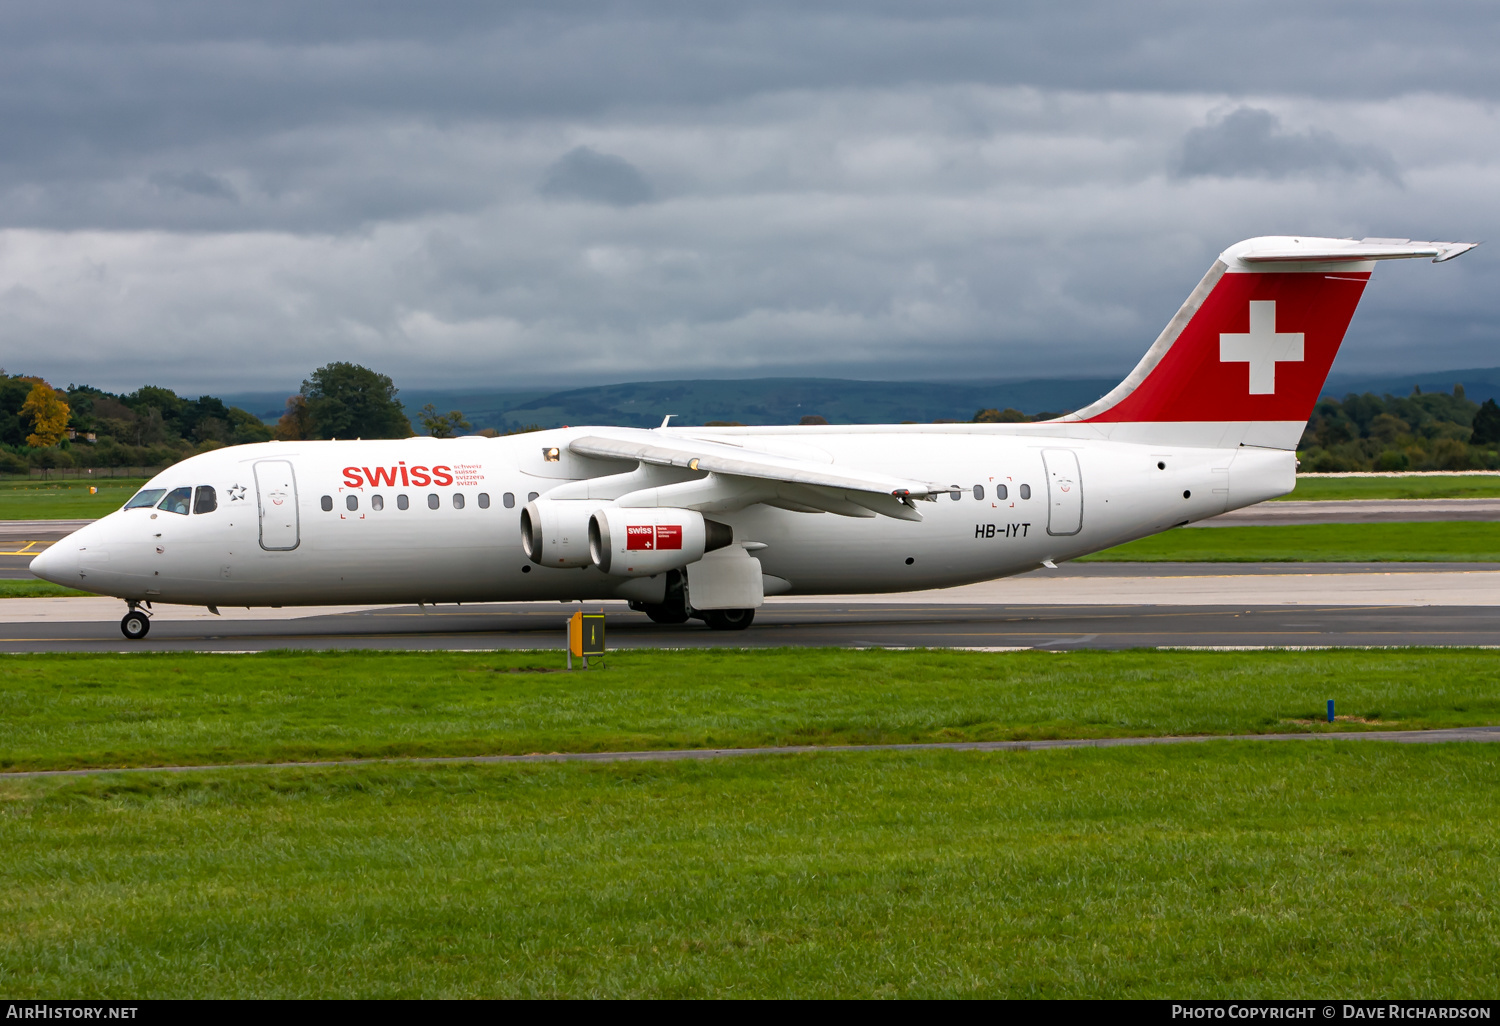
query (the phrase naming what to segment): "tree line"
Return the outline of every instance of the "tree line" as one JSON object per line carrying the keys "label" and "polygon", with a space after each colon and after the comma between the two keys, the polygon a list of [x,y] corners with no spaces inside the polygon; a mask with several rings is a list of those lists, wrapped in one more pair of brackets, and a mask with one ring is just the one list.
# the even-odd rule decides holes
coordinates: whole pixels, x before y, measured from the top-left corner
{"label": "tree line", "polygon": [[[1419,387],[1406,397],[1368,393],[1346,395],[1342,400],[1326,397],[1319,400],[1297,447],[1302,472],[1500,469],[1500,408],[1492,398],[1480,404],[1466,398],[1463,384],[1456,384],[1451,393],[1422,393]],[[977,410],[973,423],[1029,422],[1052,419],[1062,414],[1049,411],[1030,416],[1012,408]]]}
{"label": "tree line", "polygon": [[[285,414],[271,427],[254,415],[209,395],[191,399],[159,386],[145,386],[130,393],[111,393],[85,384],[56,388],[38,376],[0,372],[0,472],[27,473],[31,468],[165,466],[193,455],[229,445],[273,440],[406,438],[415,434],[390,377],[354,363],[334,362],[315,370],[287,401]],[[430,403],[417,414],[425,433],[445,439],[472,428],[460,411],[438,412]]]}

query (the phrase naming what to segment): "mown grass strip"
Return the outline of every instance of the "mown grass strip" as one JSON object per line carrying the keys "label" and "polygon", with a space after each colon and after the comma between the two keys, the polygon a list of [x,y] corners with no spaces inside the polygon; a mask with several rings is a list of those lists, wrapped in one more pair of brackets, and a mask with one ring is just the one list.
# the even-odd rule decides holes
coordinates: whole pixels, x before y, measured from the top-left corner
{"label": "mown grass strip", "polygon": [[[267,653],[244,656],[168,653],[129,655],[13,655],[0,658],[0,768],[21,769],[266,762],[371,757],[992,740],[1450,727],[1500,723],[1500,659],[1492,652],[1460,649],[1251,653],[1169,652],[987,653],[820,650],[616,652],[608,670],[562,673],[555,653]],[[1341,719],[1331,726],[1324,722],[1329,697]]]}
{"label": "mown grass strip", "polygon": [[1499,755],[1491,746],[1229,744],[1104,751],[823,755],[664,765],[401,768],[0,783],[0,984],[14,999],[85,992],[103,997],[982,996],[1131,997],[1486,997],[1500,961],[1500,824],[1492,814]]}
{"label": "mown grass strip", "polygon": [[1424,523],[1396,523],[1269,525],[1176,529],[1080,558],[1085,561],[1166,562],[1500,562],[1500,522],[1428,522]]}
{"label": "mown grass strip", "polygon": [[59,585],[33,578],[16,580],[0,579],[0,598],[74,597],[88,597],[94,594],[64,587]]}
{"label": "mown grass strip", "polygon": [[[101,478],[91,480],[84,479],[50,480],[29,479],[0,481],[0,520],[96,519],[120,508],[146,481],[141,478]],[[91,485],[98,490],[94,495],[89,492]]]}
{"label": "mown grass strip", "polygon": [[1316,500],[1461,498],[1500,497],[1500,476],[1476,475],[1447,477],[1321,478],[1298,476],[1294,491],[1282,499],[1299,501]]}

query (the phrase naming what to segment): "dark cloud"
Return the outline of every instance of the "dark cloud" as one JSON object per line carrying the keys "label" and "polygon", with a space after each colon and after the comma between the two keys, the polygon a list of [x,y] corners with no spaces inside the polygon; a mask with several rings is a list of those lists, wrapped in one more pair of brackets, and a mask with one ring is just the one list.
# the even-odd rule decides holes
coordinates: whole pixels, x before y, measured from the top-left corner
{"label": "dark cloud", "polygon": [[224,179],[208,174],[200,169],[177,173],[159,172],[151,176],[150,180],[157,188],[167,193],[184,194],[205,198],[235,201],[238,197],[234,189]]}
{"label": "dark cloud", "polygon": [[1348,174],[1373,173],[1399,185],[1400,178],[1391,155],[1377,147],[1344,144],[1328,131],[1312,129],[1300,133],[1283,130],[1279,117],[1266,110],[1243,106],[1206,125],[1191,129],[1184,137],[1177,173],[1185,177],[1201,176],[1281,178],[1301,174],[1343,173]]}
{"label": "dark cloud", "polygon": [[[752,5],[660,0],[541,3],[243,0],[197,5],[165,0],[57,0],[0,7],[0,338],[48,360],[52,377],[134,387],[148,376],[191,389],[293,385],[330,358],[369,361],[404,382],[442,384],[461,379],[548,383],[653,375],[805,373],[932,377],[1044,375],[1130,366],[1222,247],[1264,233],[1486,238],[1500,214],[1492,186],[1500,159],[1500,7],[1461,0],[1118,2],[765,0]],[[1493,361],[1477,327],[1500,319],[1493,258],[1484,249],[1442,269],[1383,268],[1358,319],[1351,351],[1370,367],[1397,362],[1474,366]],[[1439,310],[1419,347],[1407,328]]]}
{"label": "dark cloud", "polygon": [[620,157],[599,152],[588,146],[577,146],[549,166],[539,189],[542,195],[560,199],[575,199],[624,207],[649,202],[653,197],[653,190],[644,175],[631,163]]}

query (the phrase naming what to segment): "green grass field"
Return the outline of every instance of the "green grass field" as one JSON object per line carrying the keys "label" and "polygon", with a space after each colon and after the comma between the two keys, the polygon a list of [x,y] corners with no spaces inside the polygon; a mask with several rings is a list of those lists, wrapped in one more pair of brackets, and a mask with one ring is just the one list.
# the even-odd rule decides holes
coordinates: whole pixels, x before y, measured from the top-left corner
{"label": "green grass field", "polygon": [[1433,522],[1429,523],[1398,523],[1271,525],[1177,529],[1082,557],[1082,561],[1163,562],[1500,562],[1500,522]]}
{"label": "green grass field", "polygon": [[[1500,745],[1415,745],[1325,740],[1035,752],[894,752],[764,756],[695,763],[237,769],[0,780],[0,991],[15,999],[81,993],[103,997],[860,996],[1471,997],[1491,995],[1500,948],[1500,827],[1494,815]],[[1500,723],[1500,659],[1488,651],[988,653],[804,651],[615,652],[606,671],[555,673],[556,653],[334,653],[0,656],[0,747],[6,767],[132,765],[350,756],[1330,729],[1318,719],[1328,696],[1340,702],[1338,730]]]}
{"label": "green grass field", "polygon": [[37,579],[26,579],[20,580],[0,579],[0,598],[72,597],[82,597],[92,595],[90,593],[67,588]]}
{"label": "green grass field", "polygon": [[1285,500],[1396,499],[1500,497],[1500,476],[1473,475],[1450,477],[1358,478],[1326,478],[1298,477],[1294,492],[1281,498]]}
{"label": "green grass field", "polygon": [[75,993],[104,997],[1290,997],[1490,997],[1500,956],[1500,827],[1495,816],[1496,746],[1277,742],[1020,753],[886,753],[764,757],[700,763],[244,771],[0,782],[0,988],[13,999]]}
{"label": "green grass field", "polygon": [[[755,651],[618,651],[606,669],[562,674],[560,653],[270,653],[256,654],[0,655],[0,766],[8,770],[410,756],[903,742],[1417,728],[1500,723],[1500,658],[1486,651],[1454,649],[1267,653],[1158,652],[997,653],[804,650]],[[1323,721],[1329,697],[1344,718],[1331,727]]]}
{"label": "green grass field", "polygon": [[[144,484],[145,478],[103,478],[94,481],[73,479],[44,481],[19,479],[0,481],[0,520],[89,519],[101,517],[117,509]],[[88,490],[91,485],[98,489],[97,494],[90,495]]]}

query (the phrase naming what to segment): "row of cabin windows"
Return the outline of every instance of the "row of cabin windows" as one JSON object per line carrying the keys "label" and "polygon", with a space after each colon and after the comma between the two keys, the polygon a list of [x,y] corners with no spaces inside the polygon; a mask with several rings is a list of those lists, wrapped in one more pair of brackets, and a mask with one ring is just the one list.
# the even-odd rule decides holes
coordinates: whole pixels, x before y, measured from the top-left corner
{"label": "row of cabin windows", "polygon": [[169,490],[160,488],[142,489],[125,504],[124,509],[154,507],[160,511],[182,515],[210,513],[217,509],[216,490],[211,486],[183,486]]}
{"label": "row of cabin windows", "polygon": [[[370,496],[370,508],[375,511],[383,511],[385,504],[384,495],[376,493]],[[452,509],[465,509],[466,501],[464,493],[453,493],[451,500]],[[441,496],[437,493],[429,493],[426,500],[428,508],[435,510],[441,508]],[[346,508],[350,511],[357,511],[360,506],[359,496],[350,493],[345,500]],[[477,503],[480,509],[488,509],[492,503],[488,492],[480,492],[477,497]],[[506,509],[514,508],[516,501],[515,493],[507,492],[502,495],[502,503]],[[407,494],[397,494],[396,499],[397,509],[407,510],[411,504]],[[321,497],[321,507],[325,512],[334,510],[334,499],[330,494]],[[526,501],[532,501],[538,497],[538,493],[530,492]]]}
{"label": "row of cabin windows", "polygon": [[[975,484],[972,489],[973,499],[982,501],[985,497],[985,487],[981,484]],[[1031,488],[1029,484],[1021,484],[1018,489],[1020,499],[1028,501],[1031,497]],[[1008,500],[1008,486],[1000,483],[996,488],[996,499],[1001,500]],[[963,489],[957,485],[952,485],[949,490],[950,497],[954,501],[960,501]]]}

